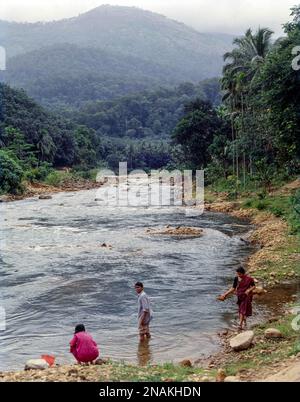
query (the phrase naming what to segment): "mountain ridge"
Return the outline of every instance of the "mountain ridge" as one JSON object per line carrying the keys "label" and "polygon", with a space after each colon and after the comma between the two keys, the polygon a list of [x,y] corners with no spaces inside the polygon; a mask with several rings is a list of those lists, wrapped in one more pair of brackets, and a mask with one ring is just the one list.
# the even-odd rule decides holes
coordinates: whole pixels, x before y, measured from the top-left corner
{"label": "mountain ridge", "polygon": [[[105,100],[153,87],[177,85],[182,82],[190,82],[195,83],[221,75],[224,53],[232,48],[232,37],[228,35],[201,33],[193,28],[159,14],[133,7],[109,6],[105,5],[88,11],[76,17],[50,22],[26,23],[0,22],[0,43],[6,48],[8,58],[6,71],[0,75],[0,79],[15,87],[22,87],[35,99],[46,105],[58,101],[63,104],[69,104],[71,98],[78,99],[78,105],[87,100]],[[69,94],[66,100],[65,93]],[[75,90],[70,92],[71,87]]]}
{"label": "mountain ridge", "polygon": [[220,75],[223,62],[222,55],[232,48],[232,36],[225,34],[217,34],[201,33],[181,22],[176,21],[159,14],[133,7],[107,6],[100,6],[76,17],[44,23],[20,23],[0,21],[0,44],[6,48],[8,58],[55,44],[68,43],[83,47],[88,46],[132,56],[167,67],[171,66],[184,76],[182,81],[189,80],[197,81]]}

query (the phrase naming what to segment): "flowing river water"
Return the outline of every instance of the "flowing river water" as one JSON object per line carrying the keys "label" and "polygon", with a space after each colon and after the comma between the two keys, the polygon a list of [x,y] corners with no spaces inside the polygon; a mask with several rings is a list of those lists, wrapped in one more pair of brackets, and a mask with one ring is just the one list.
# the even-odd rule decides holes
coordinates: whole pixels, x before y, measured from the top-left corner
{"label": "flowing river water", "polygon": [[[49,200],[29,199],[0,205],[1,223],[0,242],[0,306],[6,310],[6,331],[0,331],[0,370],[22,368],[27,359],[36,358],[45,353],[55,355],[59,363],[73,362],[73,358],[69,353],[68,344],[77,323],[84,323],[99,344],[102,356],[108,356],[113,359],[143,363],[149,362],[177,361],[183,358],[197,358],[214,352],[219,346],[217,331],[232,324],[236,318],[236,307],[234,299],[224,303],[217,302],[216,298],[232,281],[235,266],[249,255],[254,249],[239,238],[251,228],[247,222],[218,213],[186,214],[183,208],[170,207],[164,208],[102,207],[95,199],[97,192],[91,190],[71,193],[57,193]],[[152,338],[147,348],[138,345],[137,328],[137,299],[133,286],[137,280],[143,281],[151,299],[154,316],[152,323]],[[199,238],[181,238],[169,236],[154,236],[146,232],[148,228],[159,228],[167,225],[201,227],[205,233]],[[101,247],[102,243],[110,244],[112,248]]]}

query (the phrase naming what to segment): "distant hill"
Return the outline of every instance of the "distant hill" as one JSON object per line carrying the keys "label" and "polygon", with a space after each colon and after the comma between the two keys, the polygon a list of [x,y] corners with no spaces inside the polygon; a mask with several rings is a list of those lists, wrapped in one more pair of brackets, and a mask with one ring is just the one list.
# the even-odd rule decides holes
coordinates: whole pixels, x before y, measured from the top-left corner
{"label": "distant hill", "polygon": [[[22,54],[9,59],[7,63],[7,71],[0,73],[2,80],[15,87],[23,88],[35,99],[45,105],[51,107],[55,105],[70,105],[77,108],[89,100],[109,100],[117,97],[139,92],[154,86],[171,85],[175,82],[167,76],[173,76],[173,80],[176,76],[169,67],[164,69],[157,65],[131,56],[119,54],[100,49],[89,47],[82,48],[71,44],[59,44]],[[176,80],[180,80],[179,73]]]}
{"label": "distant hill", "polygon": [[[113,74],[123,75],[128,64],[128,76],[133,73],[139,79],[141,75],[163,82],[172,80],[177,82],[190,81],[194,82],[220,75],[222,64],[222,55],[232,47],[232,36],[223,34],[203,34],[181,23],[172,20],[158,14],[136,8],[113,6],[102,6],[76,17],[53,22],[41,23],[19,23],[0,21],[0,44],[6,48],[8,57],[19,56],[11,61],[10,66],[16,65],[12,77],[18,83],[24,79],[28,85],[28,72],[31,67],[39,76],[43,74],[38,67],[43,67],[47,59],[47,67],[51,72],[52,79],[55,75],[53,63],[57,66],[56,55],[67,49],[65,44],[78,45],[71,48],[74,52],[74,73],[72,66],[72,57],[65,63],[69,68],[69,75],[77,74],[78,67],[81,62],[84,69],[89,70],[87,58],[93,63],[92,71],[98,62],[100,72],[104,73],[103,68],[104,64]],[[24,54],[37,50],[42,53]],[[37,67],[35,62],[40,58],[45,60],[39,62]],[[57,76],[61,73],[61,66],[58,67]],[[94,49],[101,49],[97,53]]]}

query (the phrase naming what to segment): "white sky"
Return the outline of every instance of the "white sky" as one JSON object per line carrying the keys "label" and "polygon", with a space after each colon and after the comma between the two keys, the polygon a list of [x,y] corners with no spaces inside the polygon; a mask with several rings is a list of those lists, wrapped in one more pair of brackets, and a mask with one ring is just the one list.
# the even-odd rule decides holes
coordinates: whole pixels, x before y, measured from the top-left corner
{"label": "white sky", "polygon": [[130,6],[134,6],[160,13],[168,17],[185,23],[203,32],[224,32],[236,34],[241,34],[249,27],[266,26],[272,28],[277,35],[282,34],[281,25],[289,19],[290,7],[300,2],[300,0],[184,0],[180,1],[172,0],[118,0],[114,1],[88,0],[1,0],[0,7],[0,19],[4,20],[23,21],[34,22],[43,20],[48,21],[71,17],[75,16],[103,4]]}

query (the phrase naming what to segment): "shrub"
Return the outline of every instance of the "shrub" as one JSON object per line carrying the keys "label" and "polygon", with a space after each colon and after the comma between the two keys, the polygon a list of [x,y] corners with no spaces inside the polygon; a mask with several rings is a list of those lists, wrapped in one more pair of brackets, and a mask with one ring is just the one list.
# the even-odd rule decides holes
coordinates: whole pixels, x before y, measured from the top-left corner
{"label": "shrub", "polygon": [[65,179],[66,173],[64,172],[54,171],[47,175],[47,176],[45,180],[45,183],[52,186],[60,186],[63,182]]}
{"label": "shrub", "polygon": [[50,164],[46,162],[44,162],[38,167],[28,169],[25,173],[24,178],[32,183],[39,181],[44,181],[49,174],[53,171]]}
{"label": "shrub", "polygon": [[292,211],[290,215],[288,220],[291,227],[291,230],[293,234],[300,233],[300,190],[299,190],[291,197],[290,201],[292,209]]}
{"label": "shrub", "polygon": [[78,174],[67,171],[60,171],[54,170],[48,174],[44,182],[49,185],[58,187],[71,182],[78,180],[79,178]]}
{"label": "shrub", "polygon": [[268,206],[267,201],[263,200],[261,200],[256,198],[254,199],[250,199],[246,200],[243,204],[244,207],[248,208],[252,208],[260,210],[264,210],[267,209]]}
{"label": "shrub", "polygon": [[270,210],[276,217],[282,217],[284,216],[284,212],[280,207],[274,206],[275,207],[271,207]]}
{"label": "shrub", "polygon": [[21,183],[23,175],[23,172],[21,167],[17,160],[12,159],[5,150],[0,150],[0,191],[3,193],[11,193],[15,194],[22,191]]}

